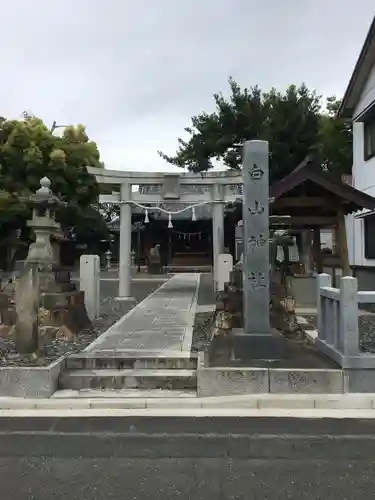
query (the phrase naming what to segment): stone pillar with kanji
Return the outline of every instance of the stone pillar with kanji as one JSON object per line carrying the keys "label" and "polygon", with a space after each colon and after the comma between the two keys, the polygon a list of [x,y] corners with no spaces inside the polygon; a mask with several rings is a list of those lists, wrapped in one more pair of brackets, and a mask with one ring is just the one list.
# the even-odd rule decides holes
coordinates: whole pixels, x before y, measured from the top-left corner
{"label": "stone pillar with kanji", "polygon": [[242,270],[243,274],[243,330],[235,335],[235,358],[263,359],[268,360],[282,357],[283,340],[280,334],[270,327],[270,286],[269,213],[269,146],[267,141],[246,141],[243,147],[243,221],[244,227],[243,260]]}

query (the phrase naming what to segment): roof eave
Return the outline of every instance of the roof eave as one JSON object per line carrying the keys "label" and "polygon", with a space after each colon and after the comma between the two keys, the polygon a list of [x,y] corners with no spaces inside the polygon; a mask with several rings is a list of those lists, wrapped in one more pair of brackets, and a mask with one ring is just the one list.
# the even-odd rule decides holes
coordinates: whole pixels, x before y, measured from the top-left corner
{"label": "roof eave", "polygon": [[[360,93],[363,87],[361,80],[365,80],[365,76],[367,76],[368,65],[371,68],[375,61],[375,16],[374,16],[364,43],[355,66],[347,88],[343,97],[341,105],[337,113],[337,118],[350,118],[352,115],[359,98],[358,93]],[[373,58],[370,57],[371,61],[369,63],[369,55],[373,54]],[[361,74],[365,70],[365,75]]]}

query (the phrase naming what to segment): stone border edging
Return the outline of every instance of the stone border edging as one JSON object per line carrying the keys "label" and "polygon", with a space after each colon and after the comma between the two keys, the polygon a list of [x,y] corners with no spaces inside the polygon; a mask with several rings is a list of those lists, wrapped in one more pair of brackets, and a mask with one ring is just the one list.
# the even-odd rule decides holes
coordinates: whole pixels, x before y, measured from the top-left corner
{"label": "stone border edging", "polygon": [[0,397],[29,398],[48,398],[57,390],[58,378],[65,366],[65,360],[68,355],[64,355],[49,365],[40,367],[36,366],[4,367],[0,367]]}
{"label": "stone border edging", "polygon": [[224,418],[259,418],[314,419],[334,419],[341,420],[353,419],[357,420],[362,419],[375,419],[375,410],[345,410],[341,409],[337,410],[329,409],[324,410],[318,409],[297,409],[293,410],[287,409],[248,409],[208,408],[174,408],[125,409],[74,409],[70,410],[64,409],[48,409],[28,410],[22,409],[0,410],[0,418],[70,418],[74,417],[79,418],[103,418],[105,419],[118,417],[125,418],[143,417],[174,418],[203,418],[207,417]]}
{"label": "stone border edging", "polygon": [[307,394],[297,394],[293,395],[285,394],[270,394],[246,396],[229,396],[206,398],[71,398],[59,398],[37,399],[13,397],[0,398],[0,412],[7,410],[61,410],[65,411],[74,410],[142,410],[164,409],[172,411],[179,410],[221,409],[232,410],[235,416],[239,410],[275,411],[280,410],[292,411],[297,410],[309,410],[313,412],[320,410],[361,410],[372,411],[375,419],[375,393],[369,394],[321,394],[317,395]]}
{"label": "stone border edging", "polygon": [[191,306],[189,313],[189,322],[186,328],[184,337],[181,348],[181,352],[189,352],[190,354],[192,344],[194,327],[197,307],[198,301],[198,297],[200,286],[201,276],[199,273],[197,277],[196,287]]}

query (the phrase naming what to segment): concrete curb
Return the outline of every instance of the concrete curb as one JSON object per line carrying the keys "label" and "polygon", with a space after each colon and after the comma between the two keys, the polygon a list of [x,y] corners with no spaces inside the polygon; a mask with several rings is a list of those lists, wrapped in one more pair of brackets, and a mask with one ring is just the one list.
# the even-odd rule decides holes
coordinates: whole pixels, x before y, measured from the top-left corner
{"label": "concrete curb", "polygon": [[107,409],[41,409],[27,410],[23,409],[19,410],[0,410],[0,418],[28,418],[33,417],[44,418],[48,417],[57,418],[74,418],[94,417],[98,418],[131,417],[157,417],[176,418],[180,417],[203,418],[207,417],[224,418],[268,418],[323,419],[375,419],[375,410],[348,410],[314,409],[310,410],[302,409],[289,410],[285,409],[246,409],[200,408],[188,409],[174,408],[142,409]]}
{"label": "concrete curb", "polygon": [[284,410],[288,411],[303,410],[313,412],[317,410],[341,410],[345,411],[364,410],[375,413],[375,393],[359,394],[297,394],[293,395],[279,394],[268,394],[244,396],[229,396],[206,398],[86,398],[82,397],[72,398],[57,398],[39,399],[8,397],[0,398],[0,411],[5,410],[64,410],[141,410],[168,409],[172,411],[183,409],[194,411],[205,409],[219,410],[226,409],[236,414],[240,410],[249,409],[262,411],[267,410],[273,411]]}

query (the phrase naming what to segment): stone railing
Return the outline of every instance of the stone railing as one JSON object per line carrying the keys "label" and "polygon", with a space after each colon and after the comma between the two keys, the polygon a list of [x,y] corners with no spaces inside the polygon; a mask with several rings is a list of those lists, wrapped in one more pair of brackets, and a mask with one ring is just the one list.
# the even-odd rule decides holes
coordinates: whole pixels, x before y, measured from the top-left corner
{"label": "stone railing", "polygon": [[375,354],[363,352],[360,348],[359,315],[359,304],[375,303],[375,291],[358,291],[357,279],[353,277],[343,277],[340,281],[340,288],[332,288],[332,277],[327,274],[320,274],[317,279],[318,331],[316,342],[317,347],[339,364],[343,368],[359,369],[370,368],[375,368]]}

